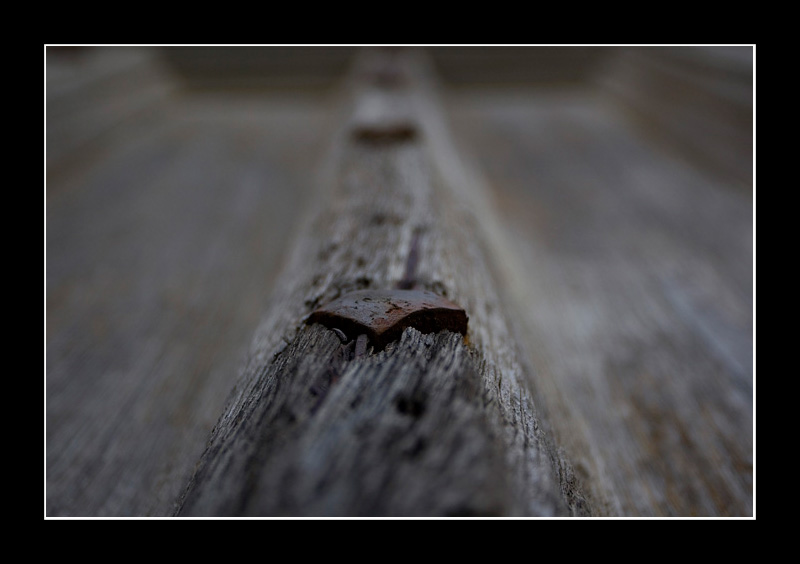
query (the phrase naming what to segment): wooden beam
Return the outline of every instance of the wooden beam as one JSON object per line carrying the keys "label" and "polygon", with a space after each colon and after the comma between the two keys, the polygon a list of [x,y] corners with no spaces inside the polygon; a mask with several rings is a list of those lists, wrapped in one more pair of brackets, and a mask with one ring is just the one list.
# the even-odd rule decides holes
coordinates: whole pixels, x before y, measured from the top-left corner
{"label": "wooden beam", "polygon": [[[566,516],[592,513],[568,465],[548,438],[547,427],[528,387],[528,375],[493,272],[494,265],[490,213],[473,186],[460,182],[463,173],[448,138],[434,89],[419,54],[399,50],[366,53],[354,70],[347,91],[346,117],[334,142],[311,214],[300,228],[290,260],[252,346],[250,358],[175,510],[177,516]],[[391,289],[408,275],[409,255],[414,254],[414,286],[440,295],[463,307],[469,318],[467,336],[447,331],[425,334],[411,327],[381,352],[368,347],[363,355],[353,354],[357,335],[305,322],[314,310],[351,291],[361,289]]]}

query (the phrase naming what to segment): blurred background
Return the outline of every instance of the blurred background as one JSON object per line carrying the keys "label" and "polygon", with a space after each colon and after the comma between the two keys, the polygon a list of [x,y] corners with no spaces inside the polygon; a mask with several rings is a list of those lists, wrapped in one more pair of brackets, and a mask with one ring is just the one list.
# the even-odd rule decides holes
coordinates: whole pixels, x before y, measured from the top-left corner
{"label": "blurred background", "polygon": [[[574,47],[428,47],[423,49],[439,81],[441,100],[456,143],[487,191],[505,233],[509,260],[502,273],[542,406],[601,516],[749,516],[753,514],[753,240],[754,48],[747,46],[649,47]],[[224,405],[305,206],[333,132],[342,82],[360,47],[47,47],[45,55],[46,516],[168,516]]]}

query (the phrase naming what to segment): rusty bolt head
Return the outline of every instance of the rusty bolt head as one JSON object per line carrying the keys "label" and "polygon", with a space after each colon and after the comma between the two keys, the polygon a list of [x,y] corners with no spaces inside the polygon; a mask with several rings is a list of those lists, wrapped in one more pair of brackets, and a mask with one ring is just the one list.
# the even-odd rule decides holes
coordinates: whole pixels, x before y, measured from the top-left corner
{"label": "rusty bolt head", "polygon": [[429,291],[418,289],[396,290],[362,290],[348,293],[312,313],[307,320],[308,324],[319,323],[327,327],[340,329],[352,338],[365,333],[371,345],[377,350],[382,350],[387,344],[400,338],[404,329],[412,327],[423,333],[432,333],[444,330],[466,334],[468,318],[464,310],[452,302]]}
{"label": "rusty bolt head", "polygon": [[402,121],[379,124],[365,124],[354,128],[352,137],[361,142],[377,145],[382,145],[412,141],[418,136],[418,131],[414,123],[400,120]]}

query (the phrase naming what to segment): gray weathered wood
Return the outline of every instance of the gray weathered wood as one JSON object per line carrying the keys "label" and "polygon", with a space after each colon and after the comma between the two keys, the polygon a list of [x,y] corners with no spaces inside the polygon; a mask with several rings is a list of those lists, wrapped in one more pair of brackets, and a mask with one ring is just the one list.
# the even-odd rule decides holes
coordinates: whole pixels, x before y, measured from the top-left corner
{"label": "gray weathered wood", "polygon": [[753,214],[752,185],[745,191],[727,175],[712,175],[693,158],[685,160],[665,152],[591,90],[550,96],[538,92],[464,92],[448,106],[462,154],[473,158],[470,177],[482,175],[503,222],[499,247],[509,251],[501,262],[523,342],[533,367],[540,409],[546,411],[556,441],[567,453],[596,515],[662,517],[746,517],[754,515]]}
{"label": "gray weathered wood", "polygon": [[[254,345],[251,359],[175,512],[179,516],[230,515],[568,515],[588,511],[574,483],[559,479],[568,464],[557,456],[543,430],[494,281],[481,227],[483,210],[470,207],[471,199],[454,184],[441,145],[444,133],[417,60],[382,56],[364,60],[355,74],[353,116],[344,124],[319,195],[319,205],[300,237]],[[402,277],[413,236],[419,236],[418,285],[445,296],[464,307],[470,317],[468,339],[446,332],[424,335],[411,328],[380,353],[349,360],[335,331],[302,322],[314,308],[356,288],[391,288]],[[386,66],[407,78],[384,86],[372,65]]]}
{"label": "gray weathered wood", "polygon": [[747,192],[752,191],[753,161],[754,48],[746,46],[672,47],[622,48],[607,60],[608,66],[597,76],[602,89],[620,110],[667,150],[720,177],[728,186],[737,186]]}
{"label": "gray weathered wood", "polygon": [[[175,96],[134,121],[123,121],[104,136],[101,147],[83,148],[80,158],[72,158],[67,166],[48,169],[46,211],[46,511],[49,517],[169,516],[225,403],[280,268],[285,244],[313,177],[306,163],[317,158],[328,118],[324,100],[317,96],[208,96],[172,90]],[[88,51],[75,73],[89,72],[95,57]],[[112,65],[114,51],[97,53],[102,63]]]}
{"label": "gray weathered wood", "polygon": [[[597,59],[617,64],[581,67],[574,88],[515,88],[506,81],[445,89],[441,105],[430,96],[377,89],[354,107],[359,121],[392,127],[357,134],[375,150],[346,138],[336,145],[313,201],[307,189],[327,133],[328,99],[317,89],[195,90],[156,82],[177,78],[150,47],[133,57],[114,48],[99,48],[48,61],[46,237],[46,517],[172,515],[212,431],[237,427],[219,414],[264,390],[300,411],[262,412],[265,418],[299,417],[286,434],[252,432],[267,448],[244,483],[254,496],[231,480],[239,510],[255,513],[265,507],[264,496],[276,483],[292,485],[272,503],[285,513],[341,511],[337,490],[351,500],[350,511],[374,514],[423,510],[441,514],[547,513],[622,516],[754,516],[753,355],[754,226],[748,167],[747,84],[753,73],[716,48],[604,50]],[[304,325],[305,314],[343,289],[395,283],[404,275],[417,218],[437,217],[433,230],[420,231],[422,286],[445,290],[471,312],[467,344],[452,337],[406,334],[403,347],[349,361],[332,333]],[[475,472],[447,472],[424,439],[451,414],[478,440],[457,459]],[[424,149],[403,152],[406,164],[423,162],[424,191],[399,161],[377,159],[380,140],[409,139],[409,111]],[[472,504],[425,497],[436,467],[462,491],[479,491]],[[496,77],[494,49],[463,49],[460,55],[472,78]],[[386,467],[372,466],[364,453],[350,457],[358,443],[369,451],[393,432],[397,436]],[[382,256],[348,254],[350,234],[359,234],[360,211],[379,210],[353,248],[387,248]],[[361,199],[350,196],[385,171],[400,171],[401,190],[372,184]],[[365,399],[382,424],[372,431],[346,401]],[[371,503],[416,476],[418,496]],[[357,476],[330,486],[323,460]],[[275,386],[274,353],[298,387]],[[460,267],[474,257],[490,265],[492,277]],[[272,297],[278,269],[287,249],[295,252]],[[547,480],[559,490],[553,503],[529,503],[548,491]],[[398,75],[385,66],[380,83],[399,86]],[[119,110],[96,122],[82,119],[104,108]],[[516,72],[520,59],[505,59],[514,78],[540,71]],[[468,437],[451,426],[442,438],[458,442]],[[387,193],[405,202],[399,222]],[[261,319],[244,371],[238,365]],[[441,410],[452,396],[461,406],[456,413]],[[556,448],[524,443],[550,436]],[[508,503],[508,491],[527,491],[517,503]],[[519,397],[536,410],[508,408]],[[304,223],[297,218],[309,202],[315,206]],[[431,370],[451,376],[441,381],[425,377]],[[549,456],[554,470],[537,475]],[[318,251],[327,270],[314,271]],[[311,482],[326,495],[308,496]],[[419,208],[411,202],[434,201],[433,208]],[[446,77],[448,59],[435,59]],[[313,379],[324,360],[331,369]],[[93,142],[60,145],[67,138]]]}

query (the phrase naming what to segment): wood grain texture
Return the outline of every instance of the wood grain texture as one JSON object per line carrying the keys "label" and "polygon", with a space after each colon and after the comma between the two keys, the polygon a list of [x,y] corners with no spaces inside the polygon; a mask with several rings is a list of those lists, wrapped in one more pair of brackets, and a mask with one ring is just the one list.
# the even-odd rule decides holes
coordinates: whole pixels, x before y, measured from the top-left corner
{"label": "wood grain texture", "polygon": [[607,66],[596,76],[601,89],[619,109],[665,150],[674,153],[719,177],[727,184],[751,193],[753,180],[754,71],[755,48],[747,46],[706,46],[702,47],[678,47],[622,48],[606,60]]}
{"label": "wood grain texture", "polygon": [[[559,476],[560,460],[544,433],[516,349],[485,253],[480,214],[451,182],[443,152],[433,147],[442,141],[441,119],[432,119],[432,92],[412,84],[424,80],[411,59],[391,61],[365,59],[355,77],[352,112],[337,141],[317,202],[254,343],[251,358],[175,513],[181,516],[226,515],[398,516],[567,515],[588,511],[578,489],[565,486]],[[302,322],[314,308],[356,288],[391,288],[402,278],[413,234],[419,234],[418,284],[463,306],[470,317],[468,340],[448,332],[426,335],[407,328],[400,341],[380,353],[347,361],[338,334],[318,325],[307,326]],[[371,65],[397,64],[410,73],[411,84],[397,90],[369,84]],[[415,135],[377,140],[352,133],[365,130],[390,130],[398,121],[415,128]]]}
{"label": "wood grain texture", "polygon": [[[652,56],[628,51],[595,84],[586,79],[598,66],[576,67],[574,89],[512,88],[508,82],[443,91],[426,81],[409,80],[403,66],[368,59],[352,85],[370,83],[330,101],[319,89],[196,92],[160,82],[170,77],[152,54],[106,50],[64,66],[48,62],[48,157],[46,204],[46,422],[45,517],[208,515],[445,515],[754,516],[754,217],[745,155],[749,135],[742,65],[710,67],[731,58],[689,49]],[[411,328],[389,348],[355,358],[356,342],[304,321],[313,309],[352,289],[393,287],[404,278],[416,239],[418,284],[456,301],[470,314],[468,339],[448,333],[423,335]],[[317,177],[321,149],[328,146],[331,107],[343,109],[332,147]],[[464,49],[455,71],[486,59],[480,50]],[[512,57],[503,69],[517,76]]]}
{"label": "wood grain texture", "polygon": [[511,256],[502,263],[541,401],[559,445],[566,450],[598,516],[746,516],[753,516],[754,411],[753,320],[753,203],[747,190],[667,153],[607,105],[603,97],[590,91],[548,96],[538,92],[495,91],[452,98],[448,108],[462,153],[474,159],[473,174],[481,173],[503,221],[500,231]]}
{"label": "wood grain texture", "polygon": [[184,92],[155,109],[149,119],[139,119],[108,133],[103,144],[68,167],[48,171],[46,206],[46,515],[51,517],[162,516],[169,515],[225,402],[280,267],[285,244],[312,178],[305,163],[321,146],[327,111],[319,98],[204,96]]}

